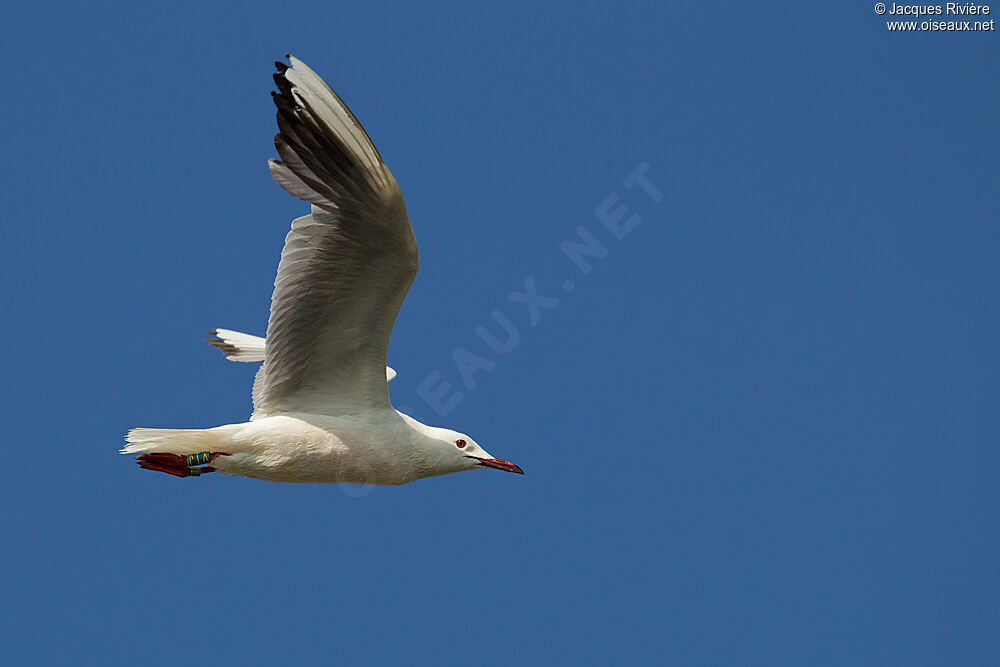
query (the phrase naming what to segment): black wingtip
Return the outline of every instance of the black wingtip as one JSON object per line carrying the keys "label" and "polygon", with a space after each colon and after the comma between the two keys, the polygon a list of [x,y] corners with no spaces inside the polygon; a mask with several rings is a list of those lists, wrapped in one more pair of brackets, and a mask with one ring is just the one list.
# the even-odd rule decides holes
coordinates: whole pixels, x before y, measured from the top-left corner
{"label": "black wingtip", "polygon": [[283,95],[291,96],[292,92],[292,87],[283,73],[278,72],[272,75],[275,85]]}
{"label": "black wingtip", "polygon": [[205,341],[228,356],[237,353],[239,348],[223,340],[218,337],[217,329],[211,329],[208,333],[209,336],[213,336],[215,338],[206,338]]}
{"label": "black wingtip", "polygon": [[212,339],[206,338],[205,341],[222,352],[227,356],[235,355],[240,349],[236,346],[219,339]]}
{"label": "black wingtip", "polygon": [[285,72],[289,69],[288,65],[280,61],[275,61],[274,64],[276,68],[279,72],[283,74]]}

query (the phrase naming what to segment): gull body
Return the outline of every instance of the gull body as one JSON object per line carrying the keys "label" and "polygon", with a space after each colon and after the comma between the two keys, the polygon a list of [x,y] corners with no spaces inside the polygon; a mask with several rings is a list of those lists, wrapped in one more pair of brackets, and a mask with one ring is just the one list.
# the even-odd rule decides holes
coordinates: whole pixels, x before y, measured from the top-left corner
{"label": "gull body", "polygon": [[385,360],[393,322],[418,269],[417,247],[398,185],[357,119],[329,87],[301,61],[289,56],[290,66],[277,62],[275,99],[279,131],[274,141],[281,159],[269,161],[273,177],[287,192],[311,204],[311,214],[294,220],[285,241],[275,282],[266,339],[226,329],[213,330],[211,343],[235,361],[262,362],[253,386],[254,411],[248,422],[203,429],[131,429],[121,453],[136,454],[141,467],[183,477],[215,472],[276,482],[299,483],[351,483],[401,485],[423,478],[486,467],[522,474],[518,466],[489,454],[469,436],[450,429],[428,426],[392,408],[386,382],[396,376]]}
{"label": "gull body", "polygon": [[[134,429],[129,452],[154,452],[184,456],[202,451],[226,452],[212,460],[212,467],[221,473],[275,482],[298,483],[346,483],[384,485],[402,485],[419,479],[478,468],[493,458],[467,436],[450,430],[428,426],[396,410],[373,410],[337,416],[302,413],[291,413],[263,417],[247,422],[200,430]],[[467,443],[460,451],[455,443],[460,439]],[[156,449],[144,449],[148,442]]]}

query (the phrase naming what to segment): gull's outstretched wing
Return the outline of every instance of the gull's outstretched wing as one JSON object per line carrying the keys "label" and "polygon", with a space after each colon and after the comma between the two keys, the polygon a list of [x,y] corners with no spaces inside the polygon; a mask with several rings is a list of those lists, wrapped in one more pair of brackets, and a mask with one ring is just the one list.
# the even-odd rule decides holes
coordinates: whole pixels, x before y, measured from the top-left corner
{"label": "gull's outstretched wing", "polygon": [[277,274],[266,335],[265,358],[254,387],[255,415],[294,411],[339,415],[389,404],[386,380],[386,356],[391,330],[400,307],[419,267],[417,248],[398,185],[358,121],[342,101],[310,68],[291,56],[291,67],[277,63],[275,99],[279,132],[274,141],[281,160],[270,160],[273,178],[287,192],[312,204],[312,214],[294,220],[284,245]]}

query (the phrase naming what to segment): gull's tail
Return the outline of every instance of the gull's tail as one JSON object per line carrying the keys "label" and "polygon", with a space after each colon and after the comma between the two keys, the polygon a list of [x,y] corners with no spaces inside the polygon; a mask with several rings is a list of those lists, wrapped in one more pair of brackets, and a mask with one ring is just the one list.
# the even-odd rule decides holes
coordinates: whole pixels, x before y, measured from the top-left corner
{"label": "gull's tail", "polygon": [[228,360],[242,362],[263,362],[265,357],[265,338],[242,333],[232,330],[217,328],[207,332],[214,338],[207,338],[206,342],[223,352]]}
{"label": "gull's tail", "polygon": [[135,428],[128,431],[126,438],[126,445],[119,452],[123,454],[150,453],[168,453],[180,455],[192,454],[203,451],[214,451],[226,435],[218,428],[208,429],[167,429]]}
{"label": "gull's tail", "polygon": [[197,476],[217,471],[217,467],[203,464],[213,463],[219,456],[230,456],[229,452],[220,451],[220,446],[233,444],[231,433],[233,424],[209,429],[158,429],[138,428],[130,430],[126,437],[127,444],[120,452],[124,454],[139,454],[135,459],[141,468],[165,473],[179,477]]}

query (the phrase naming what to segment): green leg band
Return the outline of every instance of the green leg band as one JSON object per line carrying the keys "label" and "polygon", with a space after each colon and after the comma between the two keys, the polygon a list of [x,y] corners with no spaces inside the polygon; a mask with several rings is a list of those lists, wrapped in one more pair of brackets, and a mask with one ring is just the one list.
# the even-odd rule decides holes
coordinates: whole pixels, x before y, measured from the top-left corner
{"label": "green leg band", "polygon": [[186,462],[188,466],[192,466],[209,463],[211,460],[211,453],[206,451],[195,454],[187,455],[186,458]]}

